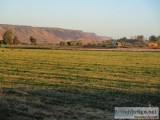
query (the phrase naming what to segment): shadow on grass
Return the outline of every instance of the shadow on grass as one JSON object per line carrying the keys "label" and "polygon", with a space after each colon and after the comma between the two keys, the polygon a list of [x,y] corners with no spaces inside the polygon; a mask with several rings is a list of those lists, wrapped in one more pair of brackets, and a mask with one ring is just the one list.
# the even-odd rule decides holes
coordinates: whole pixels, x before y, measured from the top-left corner
{"label": "shadow on grass", "polygon": [[159,99],[160,101],[160,94],[158,93],[133,93],[118,91],[99,90],[95,91],[89,90],[84,91],[72,90],[57,90],[59,89],[51,90],[39,90],[20,88],[3,88],[3,95],[0,101],[0,120],[12,120],[14,119],[19,120],[23,119],[24,120],[31,120],[29,119],[38,120],[43,120],[48,119],[46,120],[61,119],[86,119],[90,120],[99,119],[113,119],[114,113],[114,107],[146,107],[150,105],[155,106],[160,106]]}

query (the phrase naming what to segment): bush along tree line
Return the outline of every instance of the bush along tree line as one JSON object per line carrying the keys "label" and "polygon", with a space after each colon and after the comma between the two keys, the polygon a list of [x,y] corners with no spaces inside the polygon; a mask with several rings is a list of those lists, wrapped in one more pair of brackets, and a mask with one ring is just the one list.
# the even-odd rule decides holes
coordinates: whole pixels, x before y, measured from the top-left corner
{"label": "bush along tree line", "polygon": [[[16,45],[21,44],[21,43],[16,35],[15,37],[12,31],[13,30],[7,30],[3,35],[3,40],[0,40],[0,44],[12,45]],[[34,37],[30,36],[30,40],[31,44],[35,45],[36,43],[37,45],[37,41]]]}
{"label": "bush along tree line", "polygon": [[86,40],[74,41],[61,41],[60,44],[62,46],[77,46],[86,47],[103,48],[115,48],[119,47],[126,48],[139,48],[143,47],[144,49],[144,47],[155,48],[160,48],[160,36],[157,36],[153,35],[149,37],[149,40],[145,39],[146,38],[142,35],[138,35],[138,36],[133,37],[130,39],[129,39],[125,37],[118,39],[113,40],[112,38],[111,40],[97,41],[93,40],[89,42],[84,41]]}

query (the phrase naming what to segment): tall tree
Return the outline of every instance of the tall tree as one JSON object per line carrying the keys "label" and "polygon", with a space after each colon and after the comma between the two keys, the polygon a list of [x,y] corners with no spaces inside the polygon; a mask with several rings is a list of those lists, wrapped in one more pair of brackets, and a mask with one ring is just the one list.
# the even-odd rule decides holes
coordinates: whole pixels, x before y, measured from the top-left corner
{"label": "tall tree", "polygon": [[30,36],[30,40],[31,44],[35,44],[34,45],[38,42],[37,41],[34,37]]}
{"label": "tall tree", "polygon": [[154,35],[153,35],[149,37],[149,41],[152,42],[156,42],[157,40],[156,36]]}
{"label": "tall tree", "polygon": [[19,41],[17,36],[14,36],[13,43],[15,45],[17,45],[21,42]]}
{"label": "tall tree", "polygon": [[3,38],[3,42],[6,44],[12,44],[13,42],[13,34],[12,30],[8,30],[4,33]]}

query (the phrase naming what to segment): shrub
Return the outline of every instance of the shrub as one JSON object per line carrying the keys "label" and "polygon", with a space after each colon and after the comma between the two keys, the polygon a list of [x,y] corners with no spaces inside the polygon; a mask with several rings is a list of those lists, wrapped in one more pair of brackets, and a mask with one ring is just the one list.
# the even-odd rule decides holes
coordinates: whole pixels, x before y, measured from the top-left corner
{"label": "shrub", "polygon": [[77,45],[77,41],[71,41],[67,42],[68,46],[76,46]]}
{"label": "shrub", "polygon": [[15,36],[13,40],[13,44],[16,45],[17,45],[21,42],[19,41],[17,36]]}
{"label": "shrub", "polygon": [[37,41],[34,37],[30,36],[30,40],[31,44],[35,45],[36,43],[37,45]]}
{"label": "shrub", "polygon": [[62,46],[67,46],[68,45],[66,41],[61,41],[60,44]]}
{"label": "shrub", "polygon": [[12,30],[8,30],[4,33],[3,38],[3,44],[12,44],[13,42],[13,34]]}

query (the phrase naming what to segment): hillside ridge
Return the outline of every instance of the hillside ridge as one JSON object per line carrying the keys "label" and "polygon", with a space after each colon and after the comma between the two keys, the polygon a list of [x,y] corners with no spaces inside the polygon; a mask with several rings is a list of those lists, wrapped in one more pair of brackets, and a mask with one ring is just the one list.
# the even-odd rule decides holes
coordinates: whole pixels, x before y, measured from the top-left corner
{"label": "hillside ridge", "polygon": [[81,40],[105,40],[109,39],[109,37],[101,36],[99,36],[94,33],[84,32],[81,30],[75,30],[59,28],[45,27],[37,27],[21,25],[14,25],[4,24],[0,24],[0,40],[2,40],[2,37],[5,31],[9,29],[11,29],[16,37],[17,35],[19,39],[19,40],[24,43],[28,43],[30,42],[29,39],[31,35],[37,39],[37,43],[59,43],[61,41]]}

